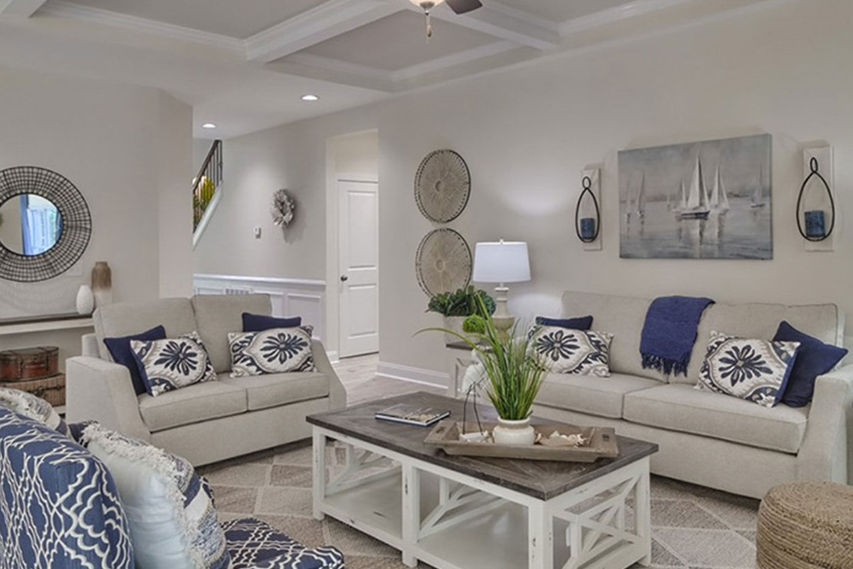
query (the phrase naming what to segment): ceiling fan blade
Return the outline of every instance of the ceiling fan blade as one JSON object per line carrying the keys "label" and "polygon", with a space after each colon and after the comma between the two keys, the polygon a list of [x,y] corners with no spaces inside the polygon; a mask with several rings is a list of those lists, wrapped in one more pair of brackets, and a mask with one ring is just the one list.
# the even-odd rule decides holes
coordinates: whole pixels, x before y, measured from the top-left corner
{"label": "ceiling fan blade", "polygon": [[446,2],[455,14],[464,14],[482,7],[482,4],[480,0],[446,0]]}

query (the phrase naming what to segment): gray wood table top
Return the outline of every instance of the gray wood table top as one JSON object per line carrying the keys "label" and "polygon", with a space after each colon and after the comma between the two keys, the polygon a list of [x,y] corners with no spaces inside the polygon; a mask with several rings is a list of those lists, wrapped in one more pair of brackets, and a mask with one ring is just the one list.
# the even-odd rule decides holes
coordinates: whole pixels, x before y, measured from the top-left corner
{"label": "gray wood table top", "polygon": [[[423,441],[433,428],[404,425],[375,419],[374,414],[378,411],[399,403],[450,410],[453,418],[462,420],[463,401],[424,392],[418,392],[370,402],[339,411],[317,414],[307,417],[308,423],[345,435],[439,466],[482,479],[506,488],[543,500],[548,500],[652,454],[658,451],[658,444],[618,436],[620,455],[612,459],[602,458],[593,463],[576,463],[497,458],[451,456],[438,449],[426,446]],[[481,420],[494,420],[496,415],[492,406],[479,406]],[[556,424],[555,421],[534,418],[532,422],[536,424]]]}

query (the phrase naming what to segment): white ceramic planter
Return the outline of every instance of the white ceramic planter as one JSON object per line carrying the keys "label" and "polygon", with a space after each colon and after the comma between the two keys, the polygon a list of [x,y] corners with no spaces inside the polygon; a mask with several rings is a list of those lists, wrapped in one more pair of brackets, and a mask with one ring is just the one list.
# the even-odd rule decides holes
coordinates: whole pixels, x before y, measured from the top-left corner
{"label": "white ceramic planter", "polygon": [[535,438],[535,430],[530,424],[529,418],[522,420],[506,420],[498,418],[499,424],[493,430],[493,436],[495,444],[508,445],[530,445],[534,444]]}
{"label": "white ceramic planter", "polygon": [[[458,316],[444,316],[444,327],[459,334],[464,334],[463,329],[464,320],[468,317]],[[461,342],[460,338],[449,333],[445,333],[445,339],[446,343],[454,343]]]}

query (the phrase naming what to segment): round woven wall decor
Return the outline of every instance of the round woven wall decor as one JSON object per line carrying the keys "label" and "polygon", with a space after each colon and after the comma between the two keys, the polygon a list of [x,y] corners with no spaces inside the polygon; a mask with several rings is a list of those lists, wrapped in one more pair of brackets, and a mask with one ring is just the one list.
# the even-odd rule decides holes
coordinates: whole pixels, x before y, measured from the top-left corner
{"label": "round woven wall decor", "polygon": [[34,194],[49,200],[58,210],[61,221],[61,232],[58,239],[51,249],[39,254],[30,256],[22,255],[9,249],[0,242],[0,278],[20,282],[34,282],[46,280],[57,276],[67,271],[84,253],[89,243],[92,229],[91,215],[86,201],[74,184],[62,175],[47,169],[31,166],[19,166],[0,170],[0,205],[11,199],[24,194]]}
{"label": "round woven wall decor", "polygon": [[473,257],[469,246],[464,238],[457,232],[448,228],[441,228],[432,231],[425,236],[419,245],[416,256],[416,273],[419,285],[430,298],[440,293],[454,291],[468,286],[472,273]]}
{"label": "round woven wall decor", "polygon": [[445,149],[432,152],[423,159],[416,173],[414,188],[415,200],[420,211],[426,218],[438,223],[446,223],[458,217],[466,207],[470,194],[471,183],[470,172],[463,158],[452,150]]}

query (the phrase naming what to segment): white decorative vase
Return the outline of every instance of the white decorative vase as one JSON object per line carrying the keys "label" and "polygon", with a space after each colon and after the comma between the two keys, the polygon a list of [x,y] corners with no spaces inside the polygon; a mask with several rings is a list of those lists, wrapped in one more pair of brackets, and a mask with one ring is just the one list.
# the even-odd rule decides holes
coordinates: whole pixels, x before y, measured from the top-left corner
{"label": "white decorative vase", "polygon": [[90,286],[85,284],[80,286],[76,298],[76,309],[79,315],[88,315],[92,313],[94,309],[94,297],[93,292]]}
{"label": "white decorative vase", "polygon": [[[463,316],[444,316],[444,327],[459,334],[464,334],[463,329],[463,323],[467,317]],[[446,344],[462,342],[462,340],[458,337],[452,334],[445,332],[445,338]]]}
{"label": "white decorative vase", "polygon": [[499,423],[493,430],[493,436],[495,444],[508,445],[530,445],[534,444],[535,438],[535,430],[530,424],[530,419],[516,420],[507,420],[498,418]]}

